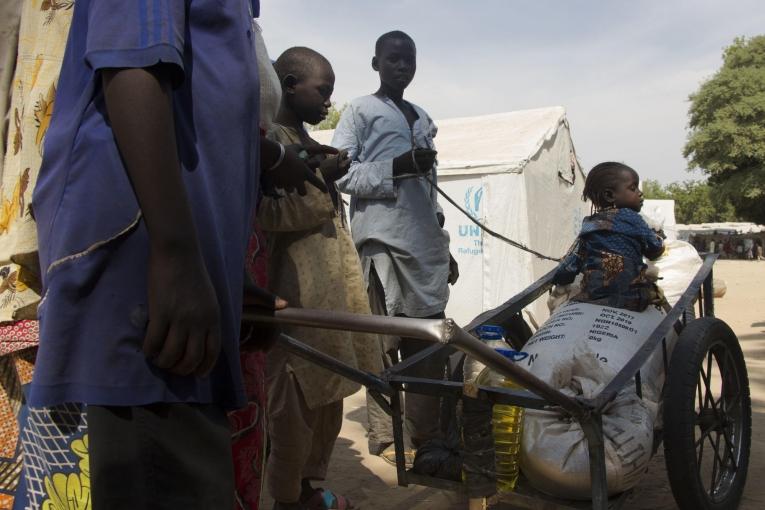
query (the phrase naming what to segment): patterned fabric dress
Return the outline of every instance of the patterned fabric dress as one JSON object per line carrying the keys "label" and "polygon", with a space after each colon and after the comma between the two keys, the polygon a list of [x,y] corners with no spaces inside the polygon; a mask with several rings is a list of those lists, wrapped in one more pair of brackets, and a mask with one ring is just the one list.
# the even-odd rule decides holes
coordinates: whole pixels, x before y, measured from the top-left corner
{"label": "patterned fabric dress", "polygon": [[36,318],[36,306],[39,299],[39,266],[37,256],[37,231],[29,207],[41,162],[43,142],[48,129],[55,101],[57,84],[72,15],[73,0],[31,0],[23,2],[16,67],[11,86],[10,122],[0,186],[0,323],[17,320]]}
{"label": "patterned fabric dress", "polygon": [[22,458],[19,440],[19,423],[18,419],[24,408],[23,386],[31,381],[32,369],[34,358],[34,348],[4,354],[0,359],[0,509],[5,510],[12,508],[22,469]]}
{"label": "patterned fabric dress", "polygon": [[24,475],[18,491],[14,510],[90,510],[92,506],[90,491],[90,480],[87,423],[84,405],[77,404],[65,404],[50,408],[28,408],[22,419],[21,439],[24,458]]}
{"label": "patterned fabric dress", "polygon": [[[72,16],[73,0],[27,0],[18,3],[21,7],[18,42],[12,50],[16,55],[15,71],[10,84],[9,124],[0,176],[0,510],[42,508],[48,510],[89,508],[89,475],[87,471],[87,451],[84,418],[78,408],[73,414],[63,409],[52,414],[30,411],[26,406],[25,391],[32,378],[39,328],[35,316],[40,293],[36,229],[29,207],[41,160],[43,143],[53,109],[58,78]],[[22,478],[22,451],[32,452]]]}
{"label": "patterned fabric dress", "polygon": [[[265,233],[270,260],[279,261],[269,267],[269,289],[295,307],[340,311],[371,315],[361,264],[346,222],[341,197],[334,203],[332,195],[309,185],[304,196],[294,193],[285,193],[278,198],[265,196],[258,209],[258,223]],[[360,370],[376,374],[383,371],[378,335],[343,331],[318,330],[302,326],[284,325],[283,332],[340,361]],[[293,373],[308,408],[313,409],[344,399],[360,389],[359,384],[295,355],[287,354],[287,369]],[[285,145],[318,143],[290,127],[275,124],[268,137]],[[276,360],[279,346],[269,353],[269,360]]]}
{"label": "patterned fabric dress", "polygon": [[[257,510],[261,493],[266,442],[266,398],[265,375],[265,353],[258,351],[243,351],[239,354],[248,403],[246,407],[229,413],[228,417],[232,430],[232,450],[235,468],[236,510]],[[246,269],[253,280],[260,288],[267,288],[267,249],[262,233],[256,225],[249,243]]]}
{"label": "patterned fabric dress", "polygon": [[[232,430],[232,450],[234,462],[236,495],[235,502],[235,510],[258,510],[262,486],[266,444],[266,409],[265,354],[257,351],[240,351],[240,361],[247,399],[247,404],[245,408],[229,413],[228,417]],[[259,23],[255,21],[253,25],[260,80],[260,127],[265,132],[270,129],[281,102],[281,85],[271,62]],[[255,223],[249,243],[246,261],[246,270],[256,285],[264,289],[268,287],[267,266],[268,262],[266,242],[262,232]]]}
{"label": "patterned fabric dress", "polygon": [[645,272],[647,267],[643,260],[643,255],[653,260],[660,256],[664,248],[662,237],[652,230],[639,214],[631,209],[621,208],[600,211],[584,219],[582,228],[575,246],[559,266],[553,280],[555,284],[571,284],[578,273],[583,273],[581,292],[573,298],[574,300],[642,312],[651,304],[660,305],[662,301],[661,293],[654,283],[648,280]]}

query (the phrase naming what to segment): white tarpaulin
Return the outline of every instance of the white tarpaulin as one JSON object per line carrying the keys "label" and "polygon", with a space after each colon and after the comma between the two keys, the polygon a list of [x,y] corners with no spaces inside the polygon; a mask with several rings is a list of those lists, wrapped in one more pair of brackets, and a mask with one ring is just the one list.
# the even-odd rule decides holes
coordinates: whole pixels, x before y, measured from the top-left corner
{"label": "white tarpaulin", "polygon": [[[552,257],[562,257],[578,235],[583,216],[589,212],[589,205],[580,200],[585,177],[576,159],[564,108],[554,107],[437,121],[438,133],[435,139],[438,156],[440,187],[474,217],[502,235]],[[488,235],[445,200],[438,197],[446,215],[446,228],[450,233],[452,253],[460,265],[460,279],[453,288],[446,314],[464,325],[481,312],[499,305],[556,266],[554,262],[544,261]],[[545,303],[541,302],[530,309],[540,324],[548,315]],[[321,143],[331,142],[331,131],[311,133]]]}
{"label": "white tarpaulin", "polygon": [[753,234],[765,232],[765,225],[759,225],[754,223],[740,222],[724,222],[722,223],[684,224],[679,224],[676,226],[678,233],[678,238],[686,240],[693,235],[734,235]]}
{"label": "white tarpaulin", "polygon": [[678,231],[674,212],[675,204],[675,200],[657,199],[645,199],[643,205],[641,212],[644,216],[651,218],[653,222],[661,225],[668,240],[673,241],[678,238]]}

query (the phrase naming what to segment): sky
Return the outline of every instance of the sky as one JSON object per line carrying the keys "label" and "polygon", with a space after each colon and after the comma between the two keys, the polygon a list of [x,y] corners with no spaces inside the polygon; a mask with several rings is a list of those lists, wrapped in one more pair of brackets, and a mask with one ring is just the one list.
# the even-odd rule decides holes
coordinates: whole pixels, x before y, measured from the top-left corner
{"label": "sky", "polygon": [[413,37],[418,49],[417,75],[404,97],[425,108],[435,120],[558,105],[565,106],[578,156],[585,169],[607,160],[623,161],[637,170],[643,178],[655,179],[663,183],[704,178],[699,170],[688,171],[682,151],[688,132],[688,97],[721,66],[722,50],[737,37],[765,34],[765,1],[761,0],[524,0],[261,0],[261,25],[270,56],[274,59],[290,46],[308,46],[328,57],[337,75],[333,99],[339,106],[357,96],[376,91],[379,81],[370,64],[376,38],[388,30],[401,29]]}

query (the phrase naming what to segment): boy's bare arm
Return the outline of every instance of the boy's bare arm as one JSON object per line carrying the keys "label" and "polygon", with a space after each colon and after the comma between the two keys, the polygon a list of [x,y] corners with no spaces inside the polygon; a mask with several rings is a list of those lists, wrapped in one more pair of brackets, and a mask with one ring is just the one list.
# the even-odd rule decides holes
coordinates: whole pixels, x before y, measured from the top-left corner
{"label": "boy's bare arm", "polygon": [[[296,191],[300,195],[307,194],[306,182],[323,192],[329,192],[322,180],[313,172],[312,168],[318,167],[318,161],[311,167],[310,160],[304,161],[299,154],[300,150],[304,152],[310,157],[320,155],[337,154],[338,150],[330,146],[320,145],[304,147],[291,145],[285,146],[261,136],[261,172],[260,183],[264,193],[269,194],[273,188],[281,188],[288,192]],[[279,151],[284,151],[279,162]]]}
{"label": "boy's bare arm", "polygon": [[219,305],[201,254],[177,155],[169,72],[165,69],[156,67],[145,69],[116,69],[103,71],[103,86],[109,120],[143,215],[149,237],[148,301],[149,321],[143,347],[144,352],[157,366],[178,374],[206,374],[213,367],[220,350]]}

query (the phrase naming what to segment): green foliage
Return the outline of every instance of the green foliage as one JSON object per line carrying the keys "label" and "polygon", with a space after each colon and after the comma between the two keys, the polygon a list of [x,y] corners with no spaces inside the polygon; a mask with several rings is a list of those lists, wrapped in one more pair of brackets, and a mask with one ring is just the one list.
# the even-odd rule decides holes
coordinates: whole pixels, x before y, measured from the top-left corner
{"label": "green foliage", "polygon": [[658,181],[646,180],[641,184],[646,199],[671,199],[675,201],[675,213],[676,221],[683,224],[696,223],[720,222],[737,221],[737,215],[732,203],[714,187],[706,182],[693,181],[675,182],[663,187]]}
{"label": "green foliage", "polygon": [[318,124],[310,127],[310,131],[319,130],[323,130],[334,129],[337,125],[340,119],[341,114],[347,107],[347,102],[338,108],[334,102],[329,109],[327,117],[322,121]]}
{"label": "green foliage", "polygon": [[690,132],[683,152],[691,167],[698,167],[710,176],[709,183],[726,199],[732,203],[741,217],[760,223],[765,223],[765,35],[749,38],[737,38],[732,45],[724,50],[722,67],[690,97],[689,122]]}
{"label": "green foliage", "polygon": [[642,191],[646,199],[672,199],[672,197],[662,186],[657,180],[646,179],[641,182]]}
{"label": "green foliage", "polygon": [[765,197],[763,193],[765,189],[765,171],[762,167],[745,171],[739,171],[733,172],[724,179],[711,178],[710,182],[714,183],[714,188],[720,198],[733,204],[739,217],[761,224],[765,224]]}

